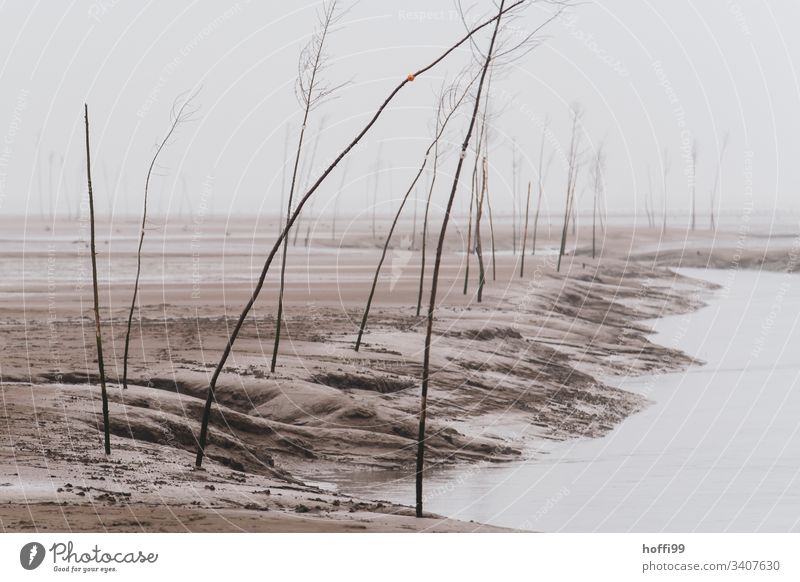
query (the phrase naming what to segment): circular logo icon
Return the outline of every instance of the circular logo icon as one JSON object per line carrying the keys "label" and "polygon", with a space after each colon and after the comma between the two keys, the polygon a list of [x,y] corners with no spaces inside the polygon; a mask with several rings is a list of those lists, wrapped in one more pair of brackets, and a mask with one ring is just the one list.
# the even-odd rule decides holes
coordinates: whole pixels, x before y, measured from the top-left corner
{"label": "circular logo icon", "polygon": [[45,549],[43,545],[37,542],[30,542],[23,546],[20,552],[20,562],[23,568],[27,570],[33,570],[40,566],[45,557]]}

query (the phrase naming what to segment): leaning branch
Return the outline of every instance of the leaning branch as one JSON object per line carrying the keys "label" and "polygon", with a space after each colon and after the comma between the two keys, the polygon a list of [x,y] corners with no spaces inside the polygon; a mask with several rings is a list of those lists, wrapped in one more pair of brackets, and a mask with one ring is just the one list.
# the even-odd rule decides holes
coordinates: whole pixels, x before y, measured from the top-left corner
{"label": "leaning branch", "polygon": [[432,69],[479,31],[501,18],[503,14],[525,3],[526,0],[519,0],[505,9],[499,11],[497,15],[474,28],[429,64],[402,80],[390,93],[364,127],[335,159],[302,197],[283,230],[274,244],[267,257],[256,285],[239,318],[231,333],[210,381],[202,418],[196,458],[196,466],[201,467],[206,445],[211,408],[215,397],[216,383],[245,321],[263,287],[269,269],[282,243],[308,200],[347,154],[354,148],[376,123],[390,103],[408,83]]}

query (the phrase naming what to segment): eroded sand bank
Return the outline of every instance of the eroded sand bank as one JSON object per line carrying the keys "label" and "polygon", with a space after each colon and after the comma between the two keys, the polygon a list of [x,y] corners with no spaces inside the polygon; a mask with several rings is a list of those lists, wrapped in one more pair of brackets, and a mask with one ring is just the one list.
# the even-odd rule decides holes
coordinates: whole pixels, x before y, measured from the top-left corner
{"label": "eroded sand bank", "polygon": [[[472,531],[483,526],[440,519],[415,520],[408,508],[326,492],[312,485],[315,471],[329,472],[340,465],[409,470],[414,460],[424,319],[416,315],[420,241],[411,251],[410,224],[387,258],[362,350],[352,350],[357,328],[381,242],[354,228],[335,244],[320,225],[308,248],[290,246],[287,311],[278,370],[269,374],[278,276],[274,271],[220,378],[206,465],[202,471],[193,470],[193,451],[207,383],[233,321],[250,292],[266,246],[273,240],[274,225],[244,221],[166,224],[147,240],[141,301],[132,347],[128,390],[118,385],[134,259],[134,226],[125,222],[101,232],[100,276],[113,437],[111,458],[102,454],[88,259],[79,222],[62,221],[49,231],[40,224],[4,223],[1,257],[5,279],[0,287],[0,326],[2,330],[2,421],[0,425],[0,518],[6,532],[28,529],[138,531],[398,531],[409,530]],[[492,280],[490,252],[485,252],[489,279],[482,304],[475,301],[477,265],[473,256],[468,294],[462,295],[465,261],[459,229],[453,228],[446,253],[433,351],[427,458],[433,464],[515,459],[524,443],[502,427],[526,424],[525,438],[557,440],[600,435],[647,404],[643,397],[612,387],[613,377],[684,368],[697,362],[678,351],[652,344],[641,321],[698,308],[710,286],[675,274],[647,246],[681,248],[686,238],[618,228],[607,232],[600,259],[592,260],[584,231],[558,274],[553,253],[526,257],[526,276],[519,278],[518,254],[498,253],[496,280]],[[735,248],[736,237],[715,235],[718,254]],[[510,246],[510,233],[498,230],[497,247]],[[555,243],[543,233],[539,249]]]}

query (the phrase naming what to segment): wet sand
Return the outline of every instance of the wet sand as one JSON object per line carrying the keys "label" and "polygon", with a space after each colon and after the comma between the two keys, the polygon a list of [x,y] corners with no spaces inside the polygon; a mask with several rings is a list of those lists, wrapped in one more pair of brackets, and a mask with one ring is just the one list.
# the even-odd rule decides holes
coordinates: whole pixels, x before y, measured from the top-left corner
{"label": "wet sand", "polygon": [[[357,225],[333,242],[325,224],[316,224],[307,249],[302,236],[290,250],[286,317],[277,372],[269,374],[278,278],[275,268],[221,376],[204,471],[193,470],[193,453],[207,381],[274,237],[275,224],[254,219],[169,221],[147,235],[140,307],[133,336],[128,390],[118,385],[133,272],[136,228],[132,221],[99,228],[101,299],[112,424],[112,456],[103,455],[85,223],[64,220],[52,225],[4,219],[0,248],[0,330],[3,411],[0,426],[0,518],[4,531],[35,529],[86,531],[474,531],[479,525],[435,518],[415,520],[409,508],[332,493],[314,485],[315,475],[329,474],[338,467],[410,471],[414,460],[424,319],[416,315],[420,238],[411,250],[411,225],[403,225],[388,256],[361,352],[352,350],[358,323],[383,240],[373,239],[367,225]],[[700,363],[679,351],[649,342],[645,320],[697,309],[711,285],[674,274],[651,249],[680,251],[687,238],[614,226],[604,238],[600,258],[592,260],[585,229],[558,274],[552,252],[526,258],[526,275],[519,278],[518,253],[498,252],[496,280],[491,280],[491,258],[484,242],[489,279],[482,304],[476,302],[477,263],[472,256],[469,293],[461,294],[466,259],[460,230],[453,227],[446,249],[435,328],[427,451],[430,466],[516,459],[527,442],[511,427],[525,425],[524,439],[564,440],[605,435],[623,419],[647,406],[645,397],[608,386],[608,378],[679,369]],[[736,233],[716,234],[714,257],[736,247]],[[510,251],[511,233],[498,224],[497,246]],[[554,247],[556,241],[542,228],[538,248]],[[755,247],[743,251],[748,257],[761,251]]]}

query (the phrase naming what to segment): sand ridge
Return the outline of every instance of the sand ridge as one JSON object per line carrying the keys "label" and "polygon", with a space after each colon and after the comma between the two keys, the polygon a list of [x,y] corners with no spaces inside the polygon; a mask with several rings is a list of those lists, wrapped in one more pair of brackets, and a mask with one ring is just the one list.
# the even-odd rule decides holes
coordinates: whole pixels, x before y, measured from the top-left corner
{"label": "sand ridge", "polygon": [[[276,279],[270,280],[219,381],[208,450],[209,464],[200,472],[191,467],[201,408],[210,374],[241,302],[251,288],[257,257],[251,255],[254,235],[245,228],[223,236],[228,253],[215,261],[205,258],[187,270],[185,230],[164,234],[162,246],[146,262],[157,276],[144,277],[127,391],[117,385],[131,256],[112,235],[101,275],[114,453],[106,460],[100,449],[99,400],[87,290],[68,269],[81,260],[80,241],[63,251],[6,249],[2,259],[9,264],[24,257],[29,269],[54,275],[27,277],[24,311],[10,292],[0,300],[4,349],[2,368],[3,413],[0,482],[3,527],[9,531],[30,528],[184,531],[257,530],[443,529],[471,531],[476,525],[439,520],[416,522],[407,508],[353,498],[312,486],[314,471],[350,467],[412,471],[424,320],[415,314],[419,252],[397,244],[376,298],[361,352],[352,345],[379,243],[366,234],[350,232],[334,249],[323,239],[318,249],[293,248],[279,369],[269,374]],[[496,280],[488,283],[484,303],[460,292],[465,258],[454,239],[443,270],[443,299],[436,315],[427,457],[432,465],[515,460],[530,440],[600,436],[647,404],[643,397],[612,387],[611,377],[682,369],[698,363],[679,351],[650,343],[645,320],[698,308],[711,286],[678,275],[648,259],[629,260],[631,246],[622,233],[609,231],[601,260],[592,260],[580,244],[556,274],[553,254],[543,252],[526,260],[527,277],[518,278],[518,255],[499,254]],[[497,421],[525,428],[521,434],[504,433]],[[199,267],[201,279],[190,276]]]}

